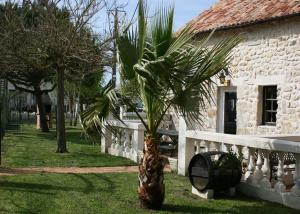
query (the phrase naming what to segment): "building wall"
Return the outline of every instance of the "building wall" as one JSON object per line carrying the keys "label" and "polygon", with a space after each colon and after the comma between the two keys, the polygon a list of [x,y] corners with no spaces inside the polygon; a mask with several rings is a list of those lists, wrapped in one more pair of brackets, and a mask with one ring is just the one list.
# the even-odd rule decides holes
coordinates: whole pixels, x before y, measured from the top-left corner
{"label": "building wall", "polygon": [[[236,86],[237,90],[237,134],[289,134],[300,133],[300,36],[300,16],[270,23],[259,24],[247,27],[215,33],[211,41],[212,45],[227,36],[230,36],[238,33],[242,36],[243,40],[233,51],[233,57],[229,69],[232,75],[231,82],[231,86]],[[278,105],[276,126],[269,126],[261,125],[262,113],[262,87],[268,85],[277,85],[278,91]],[[205,124],[200,129],[211,131],[219,131],[220,116],[218,116],[220,109],[220,102],[216,95],[216,102],[206,112]],[[216,92],[220,97],[220,92],[227,87],[216,88]]]}

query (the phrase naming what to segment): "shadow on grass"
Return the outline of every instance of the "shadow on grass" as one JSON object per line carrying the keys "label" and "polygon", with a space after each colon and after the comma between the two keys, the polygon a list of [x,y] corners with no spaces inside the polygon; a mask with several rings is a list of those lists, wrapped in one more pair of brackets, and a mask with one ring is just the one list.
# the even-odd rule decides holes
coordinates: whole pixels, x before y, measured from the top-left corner
{"label": "shadow on grass", "polygon": [[193,214],[208,213],[235,213],[228,210],[225,210],[223,211],[219,209],[216,209],[204,207],[199,207],[188,205],[179,205],[165,204],[164,206],[163,204],[162,210],[170,213],[189,213]]}
{"label": "shadow on grass", "polygon": [[[88,145],[97,145],[93,141],[88,138],[85,137],[81,130],[75,128],[72,130],[68,128],[67,130],[66,128],[66,139],[69,143],[73,144]],[[33,133],[29,133],[30,135],[34,135],[33,134],[40,138],[42,138],[48,140],[56,140],[56,132],[54,131],[52,131],[48,133],[37,132]],[[100,137],[99,135],[99,139],[94,139],[98,142],[100,142]]]}
{"label": "shadow on grass", "polygon": [[[93,174],[95,178],[106,183],[106,187],[105,188],[101,188],[100,191],[103,190],[107,192],[111,192],[115,191],[116,187],[116,186],[115,182],[114,182],[109,178],[110,177],[105,175],[105,174]],[[96,190],[99,191],[99,189]]]}
{"label": "shadow on grass", "polygon": [[[0,190],[8,190],[13,191],[28,192],[40,194],[47,194],[51,195],[56,194],[48,191],[52,191],[75,192],[81,192],[87,194],[95,191],[95,188],[93,184],[96,180],[92,178],[87,178],[86,176],[79,174],[69,174],[65,176],[72,176],[82,181],[83,181],[84,185],[80,185],[81,187],[70,186],[66,186],[62,183],[61,185],[43,184],[43,178],[40,179],[41,183],[16,182],[12,181],[0,181]],[[111,179],[104,175],[100,174],[92,174],[94,175],[90,177],[95,177],[98,181],[104,183],[104,188],[97,189],[97,191],[101,191],[110,192],[114,190],[115,188],[115,184]]]}
{"label": "shadow on grass", "polygon": [[71,174],[75,177],[81,180],[85,183],[85,187],[83,189],[82,187],[82,192],[86,194],[87,194],[94,191],[94,186],[92,182],[90,180],[83,176],[79,174]]}
{"label": "shadow on grass", "polygon": [[83,192],[82,189],[82,188],[71,187],[59,186],[47,184],[35,183],[17,182],[13,182],[3,181],[5,182],[0,182],[0,189],[5,190],[15,191],[28,192],[36,193],[41,194],[47,194],[52,195],[55,193],[46,192],[42,192],[45,191],[57,190],[62,191],[72,191]]}
{"label": "shadow on grass", "polygon": [[[32,124],[26,124],[21,131],[12,131],[9,133],[16,137],[24,138],[28,138],[32,137],[34,140],[33,136],[51,141],[56,139],[56,130],[51,128],[50,132],[42,132],[34,128],[36,127]],[[93,141],[85,136],[83,131],[81,127],[71,127],[67,125],[66,126],[66,140],[71,143],[74,144],[86,144],[90,145],[95,144]],[[97,137],[93,140],[96,142],[100,142],[100,134],[98,139],[98,137]]]}
{"label": "shadow on grass", "polygon": [[[27,214],[35,214],[42,213],[43,210],[41,209],[35,208],[35,210],[32,209],[34,208],[27,208],[24,206],[22,206],[16,203],[18,202],[11,200],[11,204],[12,204],[20,210],[21,211],[14,211],[14,213]],[[11,213],[10,211],[9,213]]]}

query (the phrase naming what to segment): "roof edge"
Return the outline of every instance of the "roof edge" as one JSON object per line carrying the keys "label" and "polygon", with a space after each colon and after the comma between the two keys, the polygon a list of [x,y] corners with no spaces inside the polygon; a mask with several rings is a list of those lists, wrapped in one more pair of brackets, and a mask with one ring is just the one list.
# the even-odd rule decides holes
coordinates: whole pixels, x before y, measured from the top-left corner
{"label": "roof edge", "polygon": [[247,22],[242,23],[233,25],[224,26],[216,28],[213,28],[208,30],[200,31],[195,33],[196,36],[200,34],[203,34],[212,32],[213,30],[216,32],[218,32],[224,30],[236,29],[239,28],[246,27],[258,24],[262,24],[268,22],[274,21],[281,20],[294,17],[300,17],[300,12],[295,13],[289,14],[288,15],[272,17],[265,19],[258,20]]}

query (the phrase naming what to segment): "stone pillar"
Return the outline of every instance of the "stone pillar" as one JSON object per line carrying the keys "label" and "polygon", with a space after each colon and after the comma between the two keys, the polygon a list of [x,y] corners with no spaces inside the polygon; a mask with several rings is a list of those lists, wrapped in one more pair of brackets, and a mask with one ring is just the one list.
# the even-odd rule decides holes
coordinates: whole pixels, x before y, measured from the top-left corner
{"label": "stone pillar", "polygon": [[187,127],[184,118],[180,116],[179,121],[179,134],[178,139],[179,137],[178,148],[178,174],[183,175],[187,175],[188,166],[192,157],[193,157],[195,151],[194,150],[194,144],[186,139],[186,133]]}

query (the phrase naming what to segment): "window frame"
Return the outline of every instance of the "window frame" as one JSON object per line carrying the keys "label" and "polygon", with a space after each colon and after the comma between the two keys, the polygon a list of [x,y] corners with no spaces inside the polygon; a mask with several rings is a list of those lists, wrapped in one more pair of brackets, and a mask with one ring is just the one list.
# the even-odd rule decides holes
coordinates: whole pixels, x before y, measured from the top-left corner
{"label": "window frame", "polygon": [[[262,125],[276,126],[277,119],[278,105],[278,94],[277,96],[278,89],[277,85],[271,85],[267,86],[263,86],[263,99],[262,119]],[[267,95],[267,90],[269,90],[270,89],[276,90],[276,98],[268,98]],[[272,120],[272,114],[276,113],[275,114],[275,121],[268,121],[267,120],[267,113],[271,113],[271,120]],[[271,101],[271,109],[266,109],[267,104],[267,101]],[[274,107],[274,102],[276,102],[277,107],[275,110]]]}

